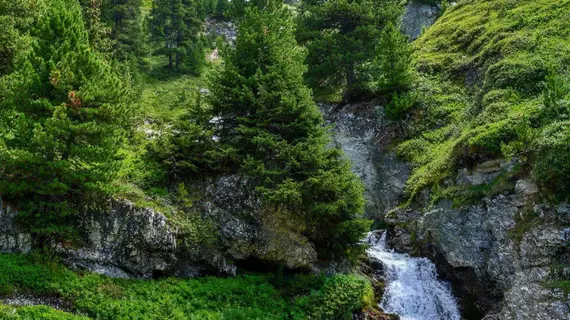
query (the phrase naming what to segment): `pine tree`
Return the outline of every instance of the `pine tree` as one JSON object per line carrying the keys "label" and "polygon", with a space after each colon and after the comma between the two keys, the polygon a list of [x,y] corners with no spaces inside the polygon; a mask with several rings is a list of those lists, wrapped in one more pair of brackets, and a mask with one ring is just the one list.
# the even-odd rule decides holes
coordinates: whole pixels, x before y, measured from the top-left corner
{"label": "pine tree", "polygon": [[359,75],[358,67],[373,59],[376,42],[380,35],[381,30],[389,21],[395,21],[399,17],[400,11],[397,1],[393,0],[334,0],[321,2],[306,0],[301,7],[299,40],[306,43],[309,53],[308,58],[309,70],[307,75],[308,81],[313,88],[320,91],[344,89],[344,97],[347,101],[362,84],[363,80]]}
{"label": "pine tree", "polygon": [[3,142],[0,146],[0,161],[1,165],[0,194],[18,203],[29,227],[39,234],[51,234],[67,235],[71,229],[65,227],[81,203],[104,196],[113,175],[117,148],[121,145],[129,113],[124,99],[130,95],[128,83],[124,82],[124,76],[114,71],[110,64],[96,51],[91,48],[88,34],[77,0],[50,0],[49,5],[30,31],[32,41],[30,50],[17,57],[14,71],[1,79],[6,86],[3,98],[0,102],[2,121]]}
{"label": "pine tree", "polygon": [[0,33],[0,76],[10,71],[13,65],[13,59],[17,52],[25,49],[28,46],[25,35],[30,26],[31,22],[36,18],[40,11],[37,5],[34,5],[34,0],[0,0]]}
{"label": "pine tree", "polygon": [[402,92],[410,87],[412,80],[412,52],[408,42],[408,37],[403,35],[390,21],[384,29],[377,44],[375,60],[372,63],[372,70],[371,74],[373,83],[373,89],[378,92]]}
{"label": "pine tree", "polygon": [[215,11],[215,17],[219,19],[223,19],[225,16],[226,11],[228,10],[229,4],[228,0],[218,0],[216,4]]}
{"label": "pine tree", "polygon": [[[192,50],[199,47],[198,41],[200,41],[198,34],[201,29],[202,23],[198,16],[196,2],[192,0],[154,0],[152,10],[151,8],[149,25],[154,41],[162,44],[162,48],[156,52],[168,56],[168,68],[183,68],[182,62],[196,56]],[[205,57],[200,57],[200,59],[205,59]]]}
{"label": "pine tree", "polygon": [[83,0],[84,11],[91,45],[93,48],[101,52],[110,54],[114,45],[114,41],[110,38],[111,28],[103,21],[102,12],[103,0]]}
{"label": "pine tree", "polygon": [[328,148],[329,138],[321,114],[312,100],[311,91],[304,85],[303,74],[307,69],[303,63],[305,51],[296,44],[294,33],[295,27],[291,14],[279,0],[270,0],[265,3],[259,3],[248,8],[239,28],[235,50],[230,54],[222,71],[212,79],[210,101],[214,113],[222,122],[215,127],[225,155],[230,154],[235,168],[256,180],[267,202],[297,213],[300,220],[307,224],[307,233],[319,248],[339,252],[356,243],[366,228],[366,223],[353,219],[362,213],[363,203],[361,183],[351,172],[349,164],[338,149]]}
{"label": "pine tree", "polygon": [[102,9],[102,15],[104,20],[111,27],[110,36],[114,41],[113,49],[116,57],[121,61],[133,59],[140,59],[146,55],[145,40],[143,29],[141,14],[141,10],[142,0],[108,0],[104,2]]}

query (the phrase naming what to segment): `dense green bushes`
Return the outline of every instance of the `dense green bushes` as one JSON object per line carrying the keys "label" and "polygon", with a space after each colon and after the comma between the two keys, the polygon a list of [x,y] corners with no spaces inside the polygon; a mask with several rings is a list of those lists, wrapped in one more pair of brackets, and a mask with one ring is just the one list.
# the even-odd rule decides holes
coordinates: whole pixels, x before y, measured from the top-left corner
{"label": "dense green bushes", "polygon": [[372,288],[368,280],[359,276],[353,275],[340,275],[328,279],[327,278],[321,290],[311,292],[308,296],[304,296],[296,299],[295,304],[296,309],[293,314],[293,319],[305,319],[307,318],[317,320],[340,319],[352,319],[353,312],[372,306],[374,296]]}
{"label": "dense green bushes", "polygon": [[[0,290],[4,295],[14,291],[22,293],[30,292],[38,296],[58,296],[71,303],[71,309],[94,319],[108,320],[131,319],[238,319],[248,320],[255,319],[263,320],[276,319],[310,319],[319,320],[342,319],[371,302],[372,290],[367,280],[357,276],[338,275],[329,277],[302,275],[287,279],[277,290],[270,282],[272,277],[262,276],[239,276],[235,278],[216,278],[210,277],[191,280],[174,279],[174,278],[150,281],[113,279],[89,273],[75,273],[54,264],[50,267],[40,264],[36,264],[28,257],[17,255],[0,255]],[[74,317],[42,307],[19,308],[16,317],[7,319],[30,319],[25,316],[43,314],[48,319],[85,319],[81,317]],[[10,307],[0,306],[0,316],[12,313],[14,309]]]}
{"label": "dense green bushes", "polygon": [[7,320],[78,320],[87,320],[90,318],[83,316],[75,315],[61,311],[53,310],[55,309],[45,306],[38,306],[16,307],[5,305],[0,304],[0,319]]}

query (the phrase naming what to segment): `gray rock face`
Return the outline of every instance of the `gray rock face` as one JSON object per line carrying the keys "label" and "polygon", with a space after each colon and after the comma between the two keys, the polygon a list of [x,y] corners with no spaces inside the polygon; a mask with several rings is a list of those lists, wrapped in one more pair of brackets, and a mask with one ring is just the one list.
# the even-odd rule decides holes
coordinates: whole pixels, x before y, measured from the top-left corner
{"label": "gray rock face", "polygon": [[32,239],[31,235],[20,228],[15,224],[14,219],[17,213],[11,206],[4,204],[0,196],[0,253],[28,253],[32,248]]}
{"label": "gray rock face", "polygon": [[410,37],[410,40],[414,40],[418,38],[421,34],[423,28],[428,28],[435,23],[438,17],[440,11],[437,6],[433,5],[411,2],[405,7],[405,12],[402,18],[402,28],[404,33]]}
{"label": "gray rock face", "polygon": [[98,273],[121,278],[135,277],[150,278],[156,275],[171,274],[177,274],[187,276],[195,276],[209,270],[227,274],[235,274],[235,268],[214,254],[204,255],[202,260],[191,257],[195,252],[187,252],[185,248],[178,246],[178,236],[177,229],[173,228],[165,216],[149,208],[140,208],[126,201],[111,200],[108,207],[103,209],[90,209],[80,214],[78,228],[83,240],[83,245],[79,248],[69,248],[61,244],[56,244],[56,249],[65,256],[65,261],[72,266],[86,268]]}
{"label": "gray rock face", "polygon": [[210,18],[205,20],[205,27],[206,33],[215,37],[220,37],[227,41],[230,44],[234,44],[237,37],[237,29],[233,22],[226,21],[222,21]]}
{"label": "gray rock face", "polygon": [[346,155],[351,160],[353,170],[361,179],[365,187],[365,197],[367,201],[366,214],[369,218],[381,218],[390,210],[399,204],[403,195],[407,179],[410,173],[410,166],[405,162],[398,159],[394,151],[389,149],[390,142],[399,134],[397,126],[386,119],[383,113],[383,108],[370,104],[345,105],[340,111],[334,106],[322,106],[327,120],[334,124],[333,131],[333,138],[335,145],[342,149]]}
{"label": "gray rock face", "polygon": [[[198,187],[205,194],[190,208],[195,218],[210,223],[207,230],[199,229],[192,234],[184,227],[184,217],[176,216],[177,221],[182,219],[182,224],[170,220],[164,215],[149,208],[140,208],[129,202],[120,200],[110,200],[106,206],[87,208],[78,214],[76,227],[81,239],[79,247],[66,243],[53,243],[54,249],[62,255],[65,263],[73,267],[83,268],[112,277],[125,278],[151,278],[156,276],[171,275],[190,277],[206,274],[236,275],[236,266],[228,261],[254,259],[270,263],[282,263],[290,269],[312,269],[317,261],[317,254],[313,244],[302,234],[303,228],[292,215],[284,210],[264,206],[253,185],[245,178],[235,175],[221,178],[211,184]],[[32,236],[20,229],[14,220],[17,212],[9,207],[0,211],[0,252],[29,252],[33,246]],[[199,238],[209,236],[203,232],[211,232],[215,241],[211,244],[202,243]]]}
{"label": "gray rock face", "polygon": [[284,263],[288,268],[299,269],[310,269],[317,260],[317,254],[313,245],[308,239],[301,235],[302,228],[291,214],[283,210],[265,207],[247,178],[234,175],[221,178],[208,189],[208,200],[203,205],[206,215],[216,223],[224,250],[235,260],[245,260],[251,258],[277,263]]}
{"label": "gray rock face", "polygon": [[[484,311],[492,308],[492,302],[503,301],[494,307],[497,311],[488,315],[485,319],[509,320],[540,319],[552,319],[569,320],[569,298],[559,290],[548,287],[547,282],[565,276],[553,271],[552,266],[563,265],[570,266],[569,228],[565,228],[558,223],[559,212],[565,212],[566,205],[551,208],[545,205],[534,206],[535,215],[540,218],[522,230],[520,219],[529,209],[529,196],[535,193],[532,182],[519,182],[516,193],[485,198],[480,204],[454,209],[444,203],[427,212],[415,220],[408,220],[409,228],[396,227],[393,231],[393,247],[406,250],[419,246],[422,253],[439,262],[443,269],[447,268],[448,276],[464,286],[458,290],[477,296],[480,309]],[[465,270],[471,270],[475,278],[466,277]],[[522,234],[519,239],[515,234]],[[412,240],[410,234],[415,234]]]}

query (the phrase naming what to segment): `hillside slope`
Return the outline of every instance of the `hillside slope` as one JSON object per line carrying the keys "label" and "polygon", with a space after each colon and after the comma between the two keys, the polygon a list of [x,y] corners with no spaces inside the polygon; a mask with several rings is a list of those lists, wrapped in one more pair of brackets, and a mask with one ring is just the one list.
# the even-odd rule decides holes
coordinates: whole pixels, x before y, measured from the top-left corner
{"label": "hillside slope", "polygon": [[386,215],[386,221],[391,227],[391,244],[399,249],[430,257],[438,262],[440,274],[452,281],[463,306],[463,315],[469,319],[552,319],[569,319],[568,285],[570,278],[570,219],[567,201],[570,195],[570,88],[569,84],[570,46],[570,1],[539,0],[535,1],[488,0],[484,1],[461,1],[447,9],[434,25],[414,42],[418,73],[414,88],[418,102],[405,123],[406,135],[396,148],[399,156],[413,164],[403,204]]}

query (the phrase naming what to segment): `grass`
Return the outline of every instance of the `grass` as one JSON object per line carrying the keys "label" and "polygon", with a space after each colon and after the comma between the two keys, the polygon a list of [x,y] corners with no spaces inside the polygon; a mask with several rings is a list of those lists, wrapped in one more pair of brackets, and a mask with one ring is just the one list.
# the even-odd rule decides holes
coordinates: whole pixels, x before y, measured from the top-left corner
{"label": "grass", "polygon": [[[113,279],[87,272],[73,272],[57,264],[39,264],[26,255],[1,254],[0,259],[0,291],[4,295],[15,293],[28,293],[38,296],[59,297],[70,303],[73,313],[81,316],[61,312],[45,307],[34,307],[16,308],[9,306],[0,306],[0,316],[11,315],[15,319],[96,319],[120,320],[125,319],[201,319],[263,320],[280,319],[349,319],[353,312],[371,304],[373,297],[370,283],[362,277],[354,275],[319,276],[301,275],[290,278],[281,283],[275,283],[273,275],[243,275],[232,278],[222,278],[208,277],[196,279],[182,279],[172,278],[149,281],[137,280]],[[28,315],[39,315],[34,318]]]}
{"label": "grass", "polygon": [[[556,74],[562,82],[570,83],[570,29],[566,26],[570,15],[570,0],[489,0],[485,1],[461,1],[451,8],[414,44],[419,74],[415,84],[420,104],[414,112],[408,139],[398,146],[398,153],[416,165],[408,182],[407,191],[411,201],[422,189],[442,184],[447,179],[453,179],[459,167],[470,168],[489,159],[517,157],[520,161],[525,175],[530,175],[546,190],[562,199],[570,196],[565,177],[570,172],[569,135],[561,134],[560,123],[570,117],[570,85],[564,88],[555,103],[557,111],[551,113],[545,103],[543,92],[548,92],[547,78],[548,74]],[[539,159],[548,159],[556,164],[557,170],[553,171]],[[557,114],[553,119],[544,115]]]}

